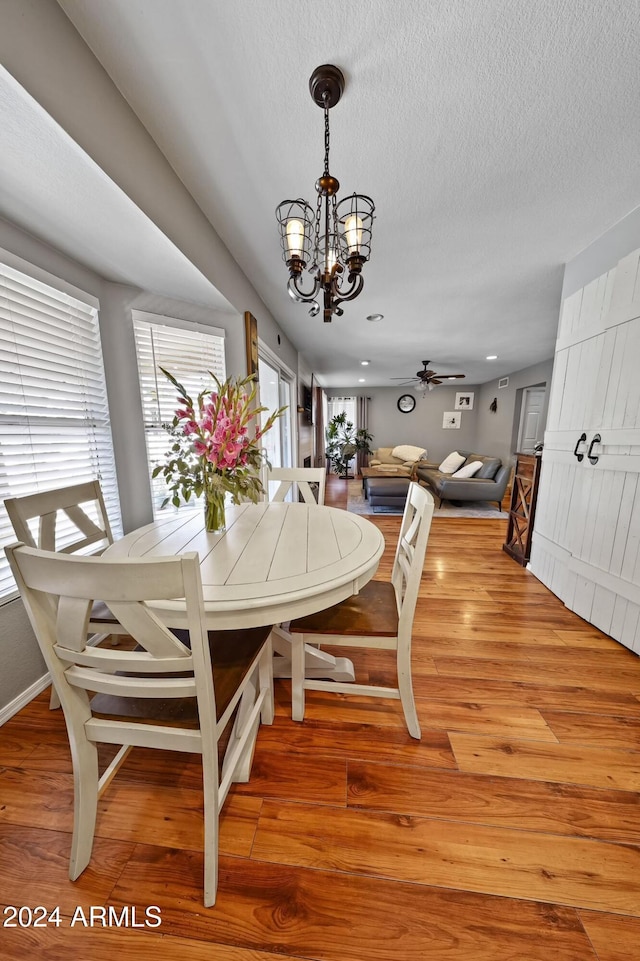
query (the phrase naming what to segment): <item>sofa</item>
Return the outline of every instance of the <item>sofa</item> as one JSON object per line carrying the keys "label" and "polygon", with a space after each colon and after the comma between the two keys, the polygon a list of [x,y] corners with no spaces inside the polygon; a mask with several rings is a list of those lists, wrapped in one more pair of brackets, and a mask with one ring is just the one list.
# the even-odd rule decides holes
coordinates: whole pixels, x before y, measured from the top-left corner
{"label": "sofa", "polygon": [[404,476],[411,477],[414,471],[415,466],[427,457],[427,450],[409,445],[398,445],[394,447],[382,447],[373,451],[369,459],[368,467],[370,475],[374,473],[383,476]]}
{"label": "sofa", "polygon": [[[511,471],[510,465],[503,465],[500,458],[468,451],[459,451],[451,453],[450,458],[456,453],[465,460],[452,470],[440,471],[441,465],[430,463],[421,463],[416,466],[416,479],[423,486],[427,487],[437,500],[438,505],[442,500],[462,502],[476,501],[483,502],[495,502],[500,511]],[[479,463],[481,464],[470,477],[455,477],[456,472],[462,468],[472,469],[470,465]]]}

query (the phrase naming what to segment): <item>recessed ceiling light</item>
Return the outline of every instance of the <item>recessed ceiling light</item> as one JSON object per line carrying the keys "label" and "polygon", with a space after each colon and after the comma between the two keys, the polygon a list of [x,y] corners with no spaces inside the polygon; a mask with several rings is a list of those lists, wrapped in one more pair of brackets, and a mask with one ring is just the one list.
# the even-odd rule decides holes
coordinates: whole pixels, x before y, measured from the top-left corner
{"label": "recessed ceiling light", "polygon": [[368,315],[366,319],[370,322],[378,322],[383,319],[383,315],[379,313],[373,313],[375,314]]}
{"label": "recessed ceiling light", "polygon": [[487,355],[486,359],[489,360],[493,360],[497,359],[497,355]]}
{"label": "recessed ceiling light", "polygon": [[359,382],[362,383],[366,382],[365,381],[365,378],[359,378]]}
{"label": "recessed ceiling light", "polygon": [[368,360],[363,360],[359,363],[363,366],[368,366],[370,363],[370,361]]}

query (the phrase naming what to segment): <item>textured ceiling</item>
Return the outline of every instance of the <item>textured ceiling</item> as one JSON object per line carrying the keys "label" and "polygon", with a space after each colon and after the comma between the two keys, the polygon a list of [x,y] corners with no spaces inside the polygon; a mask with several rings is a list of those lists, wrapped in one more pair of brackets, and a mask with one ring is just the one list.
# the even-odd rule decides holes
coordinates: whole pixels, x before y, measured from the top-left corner
{"label": "textured ceiling", "polygon": [[[638,117],[640,14],[636,0],[430,0],[326,0],[322,3],[286,0],[58,0],[257,289],[270,311],[327,386],[351,386],[362,373],[357,361],[370,358],[366,383],[389,385],[391,377],[412,374],[426,357],[438,371],[464,371],[468,383],[479,383],[553,355],[563,264],[640,203]],[[342,101],[331,113],[331,171],[342,183],[341,195],[356,190],[373,196],[377,206],[371,262],[365,266],[365,292],[328,326],[288,298],[273,210],[281,199],[302,196],[314,204],[314,182],[322,170],[323,116],[308,94],[308,77],[323,61],[339,64],[348,79]],[[365,321],[375,311],[385,315],[378,325]]]}

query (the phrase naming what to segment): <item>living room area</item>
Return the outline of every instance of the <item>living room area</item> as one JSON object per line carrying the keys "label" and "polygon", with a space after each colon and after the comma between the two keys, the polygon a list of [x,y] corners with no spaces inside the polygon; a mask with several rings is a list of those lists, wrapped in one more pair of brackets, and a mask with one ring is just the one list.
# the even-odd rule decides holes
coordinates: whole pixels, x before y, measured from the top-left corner
{"label": "living room area", "polygon": [[[640,943],[640,381],[640,213],[637,171],[640,16],[633,0],[452,3],[374,0],[302,5],[291,0],[2,0],[0,16],[0,183],[0,526],[0,635],[0,957],[246,961],[629,961]],[[187,505],[166,505],[165,473],[153,476],[168,430],[215,431],[222,390],[196,398],[211,374],[240,381],[236,438],[223,437],[229,462],[242,465],[245,377],[256,374],[265,417],[282,412],[254,445],[276,471],[315,471],[312,496],[268,494],[224,506],[217,530],[206,527],[203,486]],[[131,663],[151,664],[138,703],[193,692],[183,667],[194,658],[180,631],[187,602],[157,572],[183,557],[198,612],[193,637],[227,655],[237,685],[236,640],[258,637],[261,661],[241,679],[252,698],[217,711],[219,660],[207,674],[208,741],[199,740],[200,712],[167,718],[162,735],[138,730],[131,753],[118,751],[109,710],[88,720],[83,694],[101,658],[112,668],[98,683],[136,695]],[[21,547],[4,502],[88,483],[97,490],[111,527],[105,557],[51,556],[52,509],[30,517],[35,547]],[[79,753],[51,696],[51,675],[35,631],[43,625],[59,642],[74,722],[104,735],[90,776],[76,776]],[[106,576],[87,594],[40,605],[38,589],[11,579],[21,557],[72,571],[93,565]],[[151,652],[111,626],[93,648],[86,637],[108,602],[149,605]],[[371,450],[341,454],[345,477],[331,469],[326,426],[343,411]],[[83,844],[86,867],[74,876],[78,795],[96,773],[102,779]],[[194,493],[191,453],[178,467],[172,493]],[[160,367],[188,381],[191,405],[168,385]],[[403,622],[404,661],[397,653],[408,576],[413,607]],[[224,784],[223,808],[211,803],[211,783]],[[67,573],[57,581],[72,594],[82,578]],[[124,601],[140,583],[156,596]]]}
{"label": "living room area", "polygon": [[[401,512],[409,479],[419,480],[436,495],[436,516],[508,517],[512,478],[516,451],[532,452],[543,440],[553,364],[550,360],[479,385],[451,386],[445,382],[431,390],[414,390],[412,383],[407,387],[333,388],[326,391],[328,401],[327,418],[343,409],[356,434],[365,419],[370,453],[357,452],[350,464],[345,484],[349,509],[365,515],[377,510]],[[479,464],[475,474],[494,482],[499,472],[497,487],[472,485],[446,489],[439,497],[439,484],[460,470],[467,460],[470,464],[478,463],[475,452],[482,458],[491,458],[491,463],[483,475]],[[425,469],[439,468],[448,457],[458,451],[467,452],[456,464],[446,465],[444,477],[435,480]],[[529,393],[534,395],[537,406],[534,412],[528,402]],[[367,489],[373,481],[374,496],[372,503]]]}

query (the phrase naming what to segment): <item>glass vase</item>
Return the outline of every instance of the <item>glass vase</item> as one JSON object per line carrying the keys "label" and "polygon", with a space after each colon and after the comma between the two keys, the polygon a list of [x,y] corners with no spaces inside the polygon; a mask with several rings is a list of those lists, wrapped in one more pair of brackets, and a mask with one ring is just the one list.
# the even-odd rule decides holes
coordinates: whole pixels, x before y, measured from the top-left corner
{"label": "glass vase", "polygon": [[226,529],[225,506],[225,497],[224,492],[206,492],[204,505],[205,513],[205,530],[208,532],[222,532]]}

